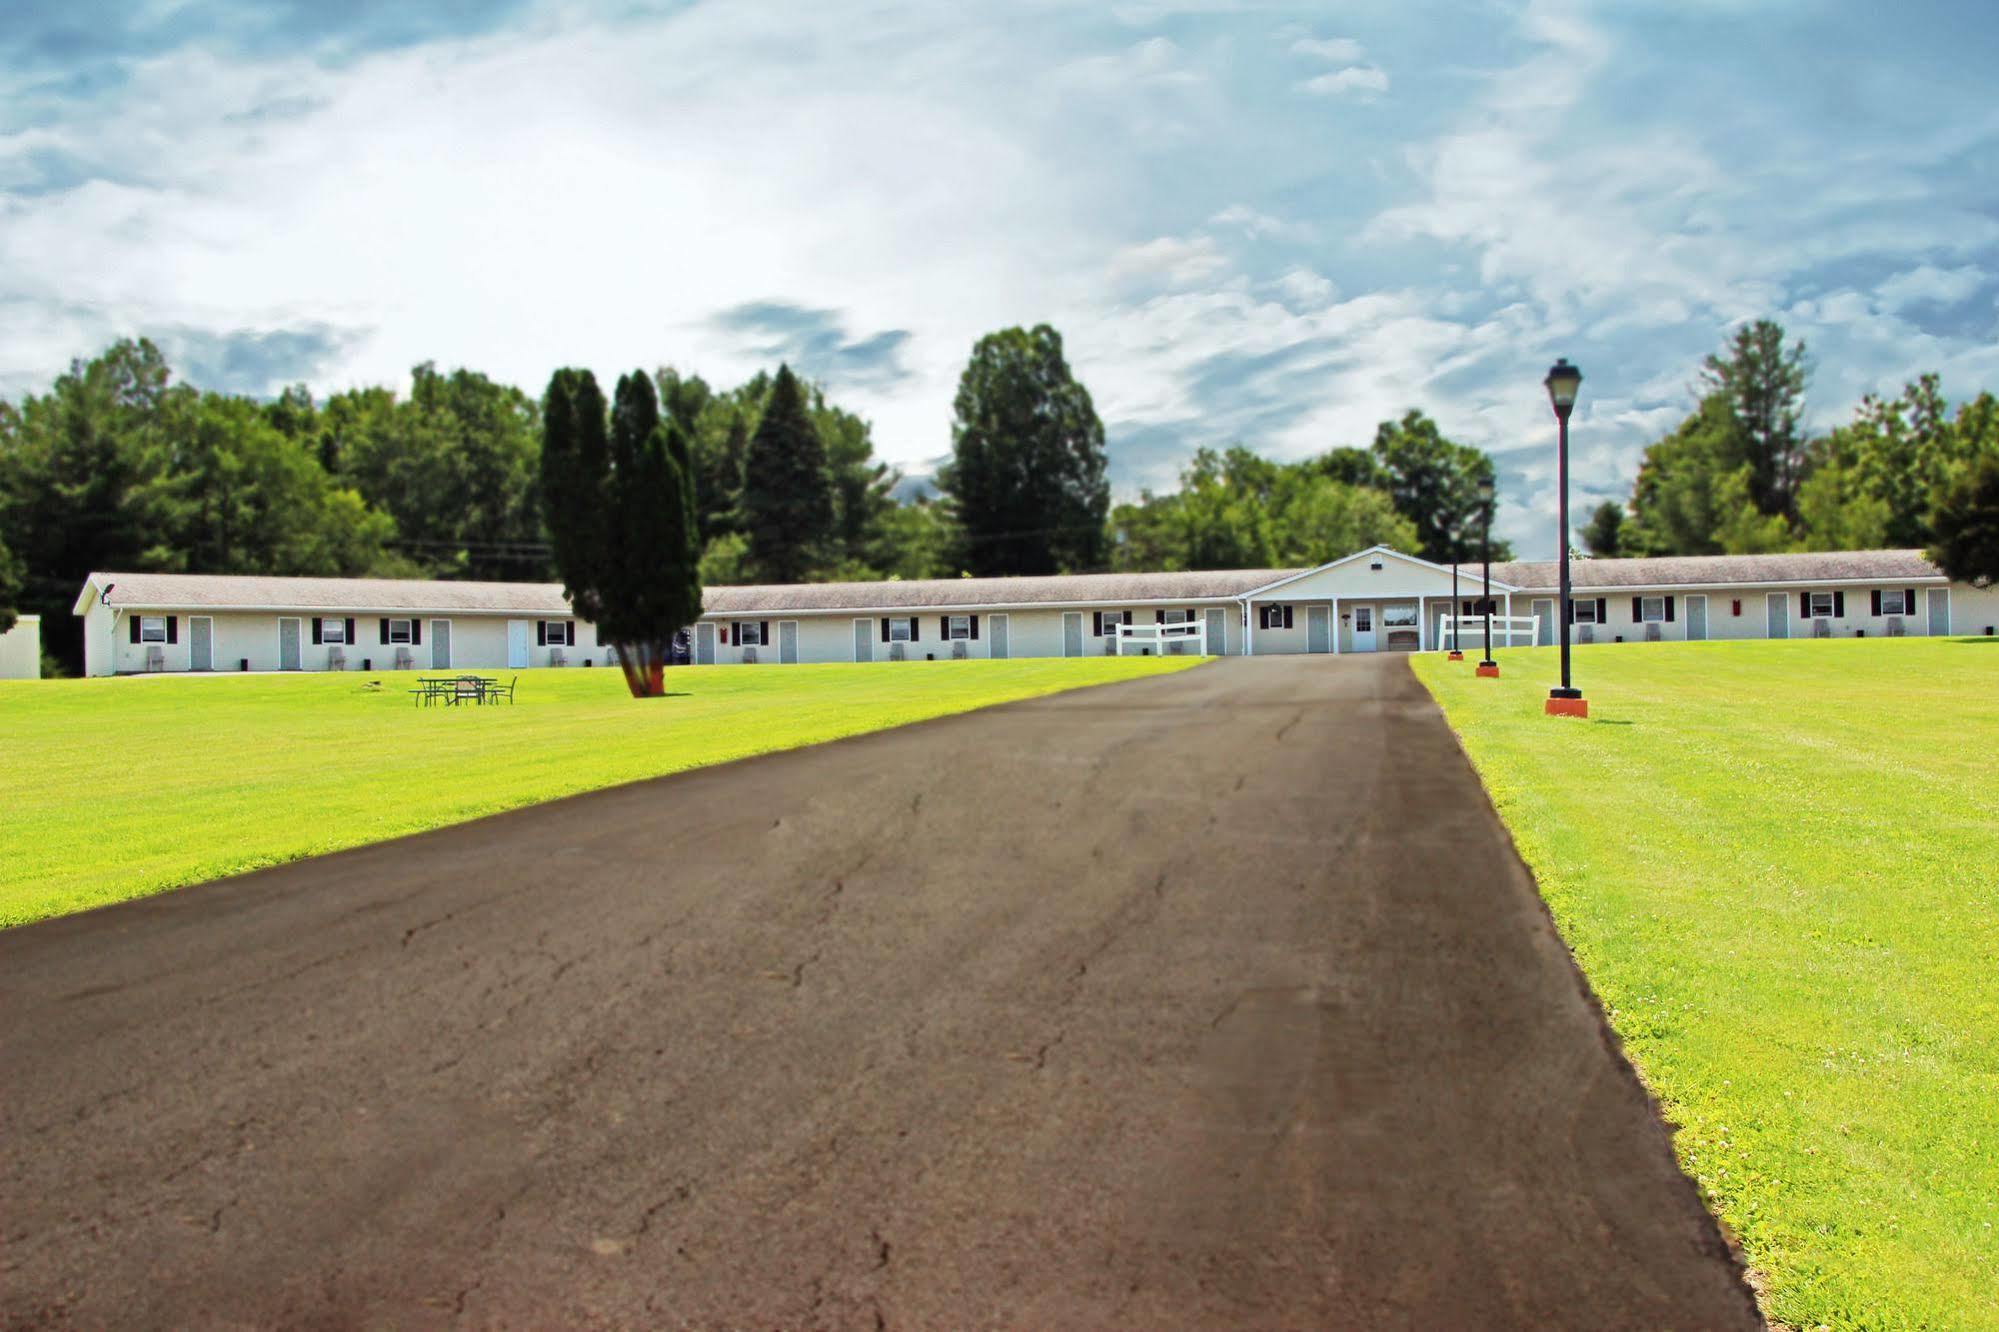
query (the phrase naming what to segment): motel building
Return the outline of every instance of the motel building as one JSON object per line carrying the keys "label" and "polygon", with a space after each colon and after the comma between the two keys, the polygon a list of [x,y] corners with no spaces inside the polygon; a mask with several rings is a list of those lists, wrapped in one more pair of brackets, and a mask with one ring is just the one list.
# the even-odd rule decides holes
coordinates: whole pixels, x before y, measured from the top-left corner
{"label": "motel building", "polygon": [[[1452,569],[1379,546],[1308,569],[1102,574],[709,588],[688,646],[694,664],[772,664],[1081,656],[1155,652],[1242,655],[1407,652],[1448,648],[1454,627],[1468,651],[1481,646],[1480,566],[1461,566],[1454,597]],[[612,654],[554,584],[94,572],[73,607],[85,626],[87,675],[168,672],[509,669],[611,665]],[[1571,561],[1575,643],[1992,634],[1999,621],[1999,589],[1951,583],[1916,550]],[[1554,561],[1496,563],[1492,568],[1494,647],[1555,642],[1559,568]]]}

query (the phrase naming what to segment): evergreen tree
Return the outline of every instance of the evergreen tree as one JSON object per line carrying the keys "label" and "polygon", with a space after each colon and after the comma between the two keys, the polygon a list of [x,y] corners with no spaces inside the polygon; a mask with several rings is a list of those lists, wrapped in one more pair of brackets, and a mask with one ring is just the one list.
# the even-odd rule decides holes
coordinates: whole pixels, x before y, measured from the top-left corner
{"label": "evergreen tree", "polygon": [[741,509],[755,575],[773,583],[802,582],[828,560],[835,535],[836,514],[823,444],[810,416],[802,386],[787,366],[780,366],[747,452]]}
{"label": "evergreen tree", "polygon": [[700,617],[701,592],[688,484],[669,438],[672,429],[661,421],[653,381],[641,372],[620,377],[605,438],[603,397],[589,371],[561,370],[552,379],[545,399],[542,480],[544,511],[564,586],[578,615],[594,620],[603,639],[614,646],[634,698],[663,694],[663,673],[675,634]]}
{"label": "evergreen tree", "polygon": [[1625,518],[1624,506],[1612,501],[1605,501],[1596,507],[1581,534],[1583,542],[1592,555],[1603,558],[1613,558],[1621,555],[1621,541]]}
{"label": "evergreen tree", "polygon": [[1804,343],[1787,344],[1782,326],[1766,318],[1738,331],[1724,356],[1712,353],[1705,361],[1701,380],[1708,395],[1720,397],[1727,405],[1735,438],[1731,448],[1749,467],[1749,498],[1760,513],[1790,516],[1795,512],[1796,491],[1801,479],[1805,441],[1800,428],[1804,394],[1810,376]]}
{"label": "evergreen tree", "polygon": [[4,634],[14,626],[18,618],[16,608],[21,590],[21,571],[19,563],[7,548],[4,541],[0,541],[0,634]]}
{"label": "evergreen tree", "polygon": [[1071,376],[1059,333],[1044,323],[1030,331],[1013,327],[981,337],[962,376],[955,402],[952,462],[939,473],[939,485],[953,501],[965,536],[967,568],[976,575],[1038,574],[1103,567],[1107,553],[1105,521],[1110,507],[1103,428],[1087,390]]}
{"label": "evergreen tree", "polygon": [[1928,557],[1951,579],[1983,588],[1999,582],[1999,452],[1986,452],[1962,470],[1941,492],[1931,522],[1935,537]]}

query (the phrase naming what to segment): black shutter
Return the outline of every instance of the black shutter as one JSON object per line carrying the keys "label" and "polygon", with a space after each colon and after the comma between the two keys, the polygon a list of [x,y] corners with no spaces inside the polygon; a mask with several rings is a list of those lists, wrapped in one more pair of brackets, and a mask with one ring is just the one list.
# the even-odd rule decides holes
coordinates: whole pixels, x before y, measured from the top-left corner
{"label": "black shutter", "polygon": [[1607,598],[1596,598],[1597,616],[1597,623],[1602,624],[1607,623]]}
{"label": "black shutter", "polygon": [[547,621],[538,619],[536,622],[537,646],[546,646],[547,638]]}
{"label": "black shutter", "polygon": [[1669,623],[1674,622],[1675,618],[1675,597],[1669,595],[1665,599],[1665,620]]}
{"label": "black shutter", "polygon": [[760,641],[762,645],[766,646],[770,645],[769,621],[759,621],[760,631]]}
{"label": "black shutter", "polygon": [[890,623],[891,617],[884,617],[880,619],[881,642],[886,643],[891,642],[890,631]]}
{"label": "black shutter", "polygon": [[1102,637],[1104,632],[1103,625],[1103,611],[1093,612],[1093,636],[1098,637]]}
{"label": "black shutter", "polygon": [[168,616],[166,627],[166,640],[168,644],[177,644],[177,616]]}
{"label": "black shutter", "polygon": [[1911,616],[1915,615],[1916,597],[1916,590],[1911,588],[1904,591],[1905,599],[1903,613]]}
{"label": "black shutter", "polygon": [[1164,624],[1164,611],[1160,609],[1155,609],[1155,624]]}
{"label": "black shutter", "polygon": [[1882,593],[1880,589],[1874,589],[1871,593],[1871,607],[1870,614],[1876,618],[1882,615]]}
{"label": "black shutter", "polygon": [[129,616],[129,630],[130,642],[136,645],[142,642],[142,617],[136,614]]}
{"label": "black shutter", "polygon": [[940,640],[949,640],[949,616],[940,616]]}
{"label": "black shutter", "polygon": [[379,641],[381,645],[389,645],[389,619],[383,616],[379,623]]}
{"label": "black shutter", "polygon": [[1837,590],[1833,593],[1834,603],[1834,617],[1843,618],[1845,614],[1844,607],[1844,594],[1842,590]]}
{"label": "black shutter", "polygon": [[1800,600],[1801,616],[1805,618],[1809,618],[1811,614],[1811,594],[1807,591],[1800,593]]}
{"label": "black shutter", "polygon": [[910,642],[914,643],[920,640],[920,616],[913,615],[908,617],[910,634]]}
{"label": "black shutter", "polygon": [[345,621],[345,641],[350,645],[356,645],[358,641],[356,635],[356,620],[352,617],[347,617]]}
{"label": "black shutter", "polygon": [[970,633],[971,639],[975,641],[979,640],[979,619],[977,615],[972,615],[970,618]]}
{"label": "black shutter", "polygon": [[1294,627],[1294,616],[1293,607],[1289,604],[1285,604],[1282,609],[1283,628],[1290,629]]}
{"label": "black shutter", "polygon": [[311,642],[315,645],[322,644],[322,622],[320,617],[312,617],[312,625]]}
{"label": "black shutter", "polygon": [[1643,621],[1642,608],[1642,597],[1633,596],[1632,601],[1632,619],[1634,623],[1639,623]]}

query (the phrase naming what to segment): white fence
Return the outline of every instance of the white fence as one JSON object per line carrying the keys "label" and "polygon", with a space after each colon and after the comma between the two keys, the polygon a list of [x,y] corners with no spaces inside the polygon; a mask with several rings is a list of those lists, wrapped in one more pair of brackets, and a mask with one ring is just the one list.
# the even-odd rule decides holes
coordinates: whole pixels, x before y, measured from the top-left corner
{"label": "white fence", "polygon": [[1117,655],[1150,652],[1157,655],[1187,654],[1190,650],[1198,655],[1218,655],[1211,651],[1207,642],[1206,617],[1193,622],[1118,625],[1115,639]]}
{"label": "white fence", "polygon": [[[1441,650],[1462,650],[1461,644],[1483,649],[1486,617],[1462,615],[1441,617]],[[1490,619],[1493,636],[1493,646],[1531,646],[1535,644],[1540,625],[1538,617],[1493,615]]]}

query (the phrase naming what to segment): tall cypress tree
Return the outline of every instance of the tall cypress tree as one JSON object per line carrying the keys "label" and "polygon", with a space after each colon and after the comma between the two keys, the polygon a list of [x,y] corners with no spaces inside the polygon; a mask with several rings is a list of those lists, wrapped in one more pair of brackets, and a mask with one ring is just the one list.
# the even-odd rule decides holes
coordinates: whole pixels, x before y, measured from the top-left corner
{"label": "tall cypress tree", "polygon": [[825,561],[835,528],[835,509],[823,444],[812,422],[801,385],[786,365],[780,367],[747,454],[742,506],[751,563],[759,578],[778,583],[802,581]]}
{"label": "tall cypress tree", "polygon": [[675,633],[700,618],[701,594],[688,479],[674,456],[650,378],[641,372],[622,377],[616,387],[607,437],[603,397],[587,370],[556,372],[545,399],[543,473],[545,509],[557,566],[577,613],[596,622],[600,637],[614,646],[634,697],[663,694],[663,672]]}

